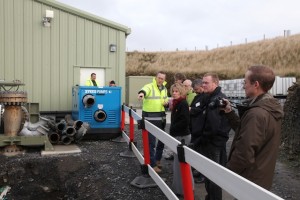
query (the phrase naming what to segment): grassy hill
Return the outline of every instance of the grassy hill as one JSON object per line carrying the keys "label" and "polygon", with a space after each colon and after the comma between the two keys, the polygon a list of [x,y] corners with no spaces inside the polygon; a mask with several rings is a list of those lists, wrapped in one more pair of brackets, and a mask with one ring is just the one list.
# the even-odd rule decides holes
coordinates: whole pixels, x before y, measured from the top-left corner
{"label": "grassy hill", "polygon": [[126,65],[126,76],[141,75],[153,75],[160,70],[167,72],[168,82],[173,82],[172,78],[174,73],[181,72],[185,74],[190,79],[198,78],[207,72],[217,72],[221,79],[243,78],[245,71],[249,66],[257,64],[263,64],[272,67],[277,75],[282,76],[295,76],[299,81],[300,75],[300,34],[287,37],[279,37],[272,39],[268,39],[251,43],[219,48],[207,51],[185,51],[163,52],[127,52]]}
{"label": "grassy hill", "polygon": [[290,88],[288,98],[285,104],[285,115],[282,130],[282,144],[281,148],[282,158],[286,158],[291,165],[300,166],[299,147],[299,122],[299,118],[298,114],[300,98],[299,99],[300,87],[300,34],[284,38],[282,37],[227,47],[219,48],[208,51],[186,51],[164,52],[127,52],[126,65],[126,76],[143,75],[155,75],[157,71],[164,70],[167,74],[168,87],[174,82],[173,75],[178,72],[184,73],[190,79],[201,78],[204,73],[211,72],[217,72],[221,79],[226,79],[243,78],[246,70],[249,66],[257,64],[267,65],[273,68],[277,76],[293,76],[297,78],[297,84]]}

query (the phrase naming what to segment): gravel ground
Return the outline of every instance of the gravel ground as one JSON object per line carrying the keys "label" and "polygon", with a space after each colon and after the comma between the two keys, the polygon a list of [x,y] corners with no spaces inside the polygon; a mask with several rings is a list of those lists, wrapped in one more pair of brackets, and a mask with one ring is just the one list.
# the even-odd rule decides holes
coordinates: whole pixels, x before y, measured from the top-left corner
{"label": "gravel ground", "polygon": [[[81,199],[98,200],[96,199],[113,200],[121,199],[124,200],[138,200],[142,199],[147,200],[162,200],[167,199],[158,187],[142,189],[135,187],[130,184],[136,177],[141,175],[140,164],[136,158],[129,158],[121,157],[120,153],[127,151],[128,148],[127,143],[118,143],[106,140],[106,141],[101,140],[95,141],[83,140],[78,145],[82,152],[77,154],[54,155],[48,156],[41,156],[40,152],[41,148],[31,148],[24,154],[11,157],[0,155],[1,168],[0,177],[0,187],[7,185],[12,187],[6,198],[10,200],[44,199],[42,200],[65,199],[63,200]],[[300,172],[299,167],[288,167],[285,163],[278,162],[277,164],[272,192],[285,199],[297,200],[300,199]],[[168,161],[164,159],[162,161],[164,167],[161,176],[166,179],[166,183],[170,186],[172,179],[172,161]],[[141,136],[140,131],[136,130],[136,135],[137,147],[141,150]],[[203,184],[196,184],[196,187],[203,187]]]}

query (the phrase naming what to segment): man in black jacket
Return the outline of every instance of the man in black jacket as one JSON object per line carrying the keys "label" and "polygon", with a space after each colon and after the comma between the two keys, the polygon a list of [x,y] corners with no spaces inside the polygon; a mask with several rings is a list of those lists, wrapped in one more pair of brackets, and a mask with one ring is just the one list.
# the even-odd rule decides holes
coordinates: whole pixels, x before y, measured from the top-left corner
{"label": "man in black jacket", "polygon": [[[189,108],[190,112],[190,122],[189,127],[191,134],[191,143],[194,144],[196,139],[199,138],[202,129],[202,125],[199,125],[200,120],[201,121],[203,109],[202,103],[205,96],[204,91],[202,85],[202,79],[195,79],[192,83],[192,85],[193,89],[196,94],[196,95],[191,103]],[[193,172],[194,182],[197,183],[203,183],[205,179],[205,178],[200,172],[193,168],[192,167]],[[200,152],[199,146],[195,146],[197,147],[193,147],[195,151]]]}
{"label": "man in black jacket", "polygon": [[204,91],[202,85],[202,80],[200,79],[195,79],[192,84],[193,89],[196,93],[196,95],[191,103],[190,108],[189,106],[190,114],[190,124],[189,126],[192,137],[191,140],[192,144],[198,138],[200,133],[201,133],[202,127],[203,126],[199,126],[199,122],[203,116],[202,114],[203,112],[203,100],[205,96]]}
{"label": "man in black jacket", "polygon": [[[208,73],[203,76],[202,85],[204,90],[205,96],[202,102],[201,109],[202,107],[202,116],[199,117],[198,124],[199,125],[198,129],[197,138],[194,139],[195,146],[199,146],[200,151],[204,156],[221,165],[225,166],[227,161],[226,148],[226,143],[229,137],[230,126],[227,119],[224,114],[224,111],[220,111],[220,107],[222,106],[222,98],[227,98],[221,91],[221,87],[219,87],[219,79],[217,73]],[[222,189],[217,185],[208,179],[205,179],[205,186],[207,193],[206,200],[222,200]]]}

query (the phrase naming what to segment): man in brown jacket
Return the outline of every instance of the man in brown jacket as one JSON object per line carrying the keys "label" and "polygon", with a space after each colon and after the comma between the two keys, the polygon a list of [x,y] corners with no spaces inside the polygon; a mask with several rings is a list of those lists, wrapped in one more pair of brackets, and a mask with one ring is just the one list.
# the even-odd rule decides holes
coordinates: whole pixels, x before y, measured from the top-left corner
{"label": "man in brown jacket", "polygon": [[283,116],[283,111],[281,106],[275,98],[267,92],[272,88],[275,79],[275,75],[271,68],[264,66],[251,66],[245,74],[244,87],[247,99],[241,106],[238,106],[239,116],[233,111],[228,100],[224,99],[226,102],[226,106],[224,110],[232,128],[235,132],[234,140],[233,140],[228,160],[227,167],[238,174],[264,188],[270,190],[272,183],[276,161],[280,143],[281,131],[281,124]]}

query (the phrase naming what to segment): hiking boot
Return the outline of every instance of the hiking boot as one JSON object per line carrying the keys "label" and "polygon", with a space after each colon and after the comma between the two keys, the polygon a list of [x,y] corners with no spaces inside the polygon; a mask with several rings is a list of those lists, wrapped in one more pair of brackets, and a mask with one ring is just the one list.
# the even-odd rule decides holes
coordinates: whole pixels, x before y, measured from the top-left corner
{"label": "hiking boot", "polygon": [[156,161],[156,166],[160,169],[162,169],[161,161]]}
{"label": "hiking boot", "polygon": [[158,166],[154,166],[156,167],[153,167],[154,171],[158,174],[162,172],[162,171]]}
{"label": "hiking boot", "polygon": [[202,175],[199,171],[195,170],[194,169],[192,173],[194,178],[199,177]]}
{"label": "hiking boot", "polygon": [[168,160],[174,160],[174,155],[172,154],[165,156],[165,159]]}
{"label": "hiking boot", "polygon": [[196,178],[194,178],[194,182],[197,183],[204,183],[205,181],[205,177],[203,177],[202,175]]}

